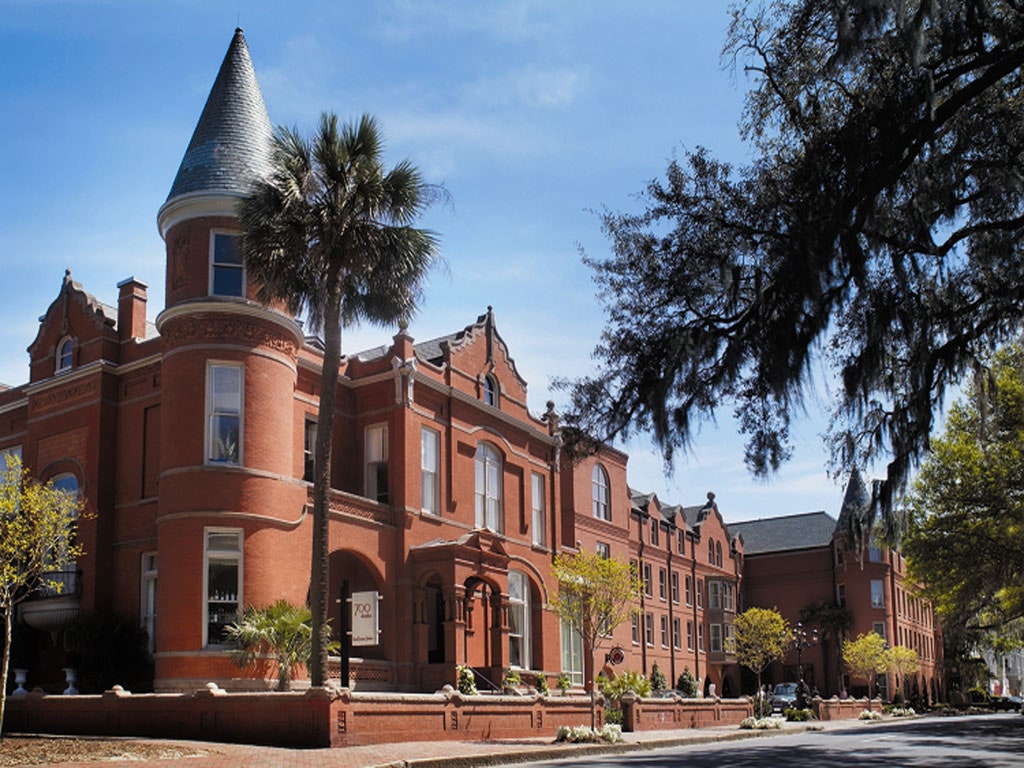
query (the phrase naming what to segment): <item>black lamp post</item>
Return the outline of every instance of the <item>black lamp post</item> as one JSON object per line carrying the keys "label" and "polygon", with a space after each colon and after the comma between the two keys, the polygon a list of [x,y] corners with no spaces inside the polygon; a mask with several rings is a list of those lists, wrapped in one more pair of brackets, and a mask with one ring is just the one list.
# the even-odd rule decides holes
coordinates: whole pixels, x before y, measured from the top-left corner
{"label": "black lamp post", "polygon": [[792,646],[796,649],[798,658],[798,682],[795,705],[797,709],[805,709],[807,705],[807,688],[804,678],[804,671],[802,663],[802,654],[804,650],[817,644],[819,640],[818,630],[814,629],[809,633],[800,621],[793,627],[792,638]]}

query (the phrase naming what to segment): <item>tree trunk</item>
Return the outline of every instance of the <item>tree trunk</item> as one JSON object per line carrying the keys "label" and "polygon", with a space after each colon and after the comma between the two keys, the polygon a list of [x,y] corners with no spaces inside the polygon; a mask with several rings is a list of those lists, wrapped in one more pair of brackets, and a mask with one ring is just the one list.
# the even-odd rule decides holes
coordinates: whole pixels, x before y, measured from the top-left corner
{"label": "tree trunk", "polygon": [[336,391],[339,374],[341,331],[341,275],[330,275],[329,303],[324,316],[324,353],[314,461],[315,465],[310,591],[312,642],[309,671],[311,687],[323,686],[327,679],[329,634],[328,613],[329,565],[329,494],[331,483],[331,461]]}
{"label": "tree trunk", "polygon": [[12,637],[12,620],[13,606],[8,606],[4,612],[4,648],[0,662],[0,741],[2,741],[5,732],[4,723],[7,693],[6,691],[8,678]]}

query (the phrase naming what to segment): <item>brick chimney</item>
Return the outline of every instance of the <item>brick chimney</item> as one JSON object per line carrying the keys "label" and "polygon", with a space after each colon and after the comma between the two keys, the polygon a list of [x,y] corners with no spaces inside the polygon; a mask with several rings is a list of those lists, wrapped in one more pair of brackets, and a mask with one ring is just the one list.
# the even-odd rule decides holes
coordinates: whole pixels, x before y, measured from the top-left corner
{"label": "brick chimney", "polygon": [[126,341],[132,339],[144,340],[146,336],[146,324],[147,284],[130,276],[116,285],[119,289],[118,308],[118,332],[120,341]]}

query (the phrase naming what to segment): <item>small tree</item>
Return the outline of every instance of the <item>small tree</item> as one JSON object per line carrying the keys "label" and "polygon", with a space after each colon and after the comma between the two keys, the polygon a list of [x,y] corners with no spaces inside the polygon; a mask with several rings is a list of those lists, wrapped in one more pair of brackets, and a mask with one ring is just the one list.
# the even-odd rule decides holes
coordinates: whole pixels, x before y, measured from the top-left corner
{"label": "small tree", "polygon": [[656,661],[653,665],[650,675],[650,682],[652,690],[656,692],[667,690],[667,680],[664,674],[660,669]]}
{"label": "small tree", "polygon": [[0,663],[0,736],[4,717],[12,635],[12,620],[15,607],[38,590],[52,594],[59,594],[67,587],[59,572],[75,562],[84,553],[81,545],[76,541],[77,521],[83,510],[83,504],[79,497],[54,487],[51,483],[42,484],[34,480],[17,455],[9,455],[0,475],[0,610],[3,614],[4,636],[2,659]]}
{"label": "small tree", "polygon": [[297,667],[308,665],[312,649],[311,610],[307,607],[293,605],[284,600],[279,600],[272,605],[261,608],[248,607],[240,621],[227,625],[226,636],[229,641],[236,643],[238,647],[228,652],[230,660],[240,667],[261,667],[271,660],[276,666],[278,680],[276,690],[288,691]]}
{"label": "small tree", "polygon": [[595,659],[597,650],[621,623],[634,613],[634,605],[639,598],[641,586],[636,575],[629,566],[609,558],[604,558],[594,553],[580,552],[574,555],[562,554],[555,558],[552,571],[559,590],[550,603],[551,610],[581,638],[585,657],[588,661],[590,678],[587,683],[591,699],[591,730],[596,727],[596,694],[593,678],[596,671]]}
{"label": "small tree", "polygon": [[783,657],[789,648],[791,640],[790,626],[776,609],[750,608],[737,616],[734,624],[736,655],[738,662],[755,673],[757,680],[757,689],[761,691],[763,670],[772,662]]}
{"label": "small tree", "polygon": [[918,653],[914,650],[901,644],[885,650],[884,661],[886,670],[893,673],[896,678],[896,693],[894,699],[898,695],[901,701],[903,699],[902,688],[906,676],[916,674],[920,667]]}
{"label": "small tree", "polygon": [[851,675],[855,677],[864,678],[868,684],[868,696],[870,700],[873,696],[873,682],[875,675],[886,671],[886,655],[885,640],[878,634],[874,632],[859,635],[854,641],[846,641],[843,645],[843,660]]}
{"label": "small tree", "polygon": [[676,687],[684,697],[695,697],[697,694],[698,685],[696,680],[687,666],[679,676],[676,682]]}

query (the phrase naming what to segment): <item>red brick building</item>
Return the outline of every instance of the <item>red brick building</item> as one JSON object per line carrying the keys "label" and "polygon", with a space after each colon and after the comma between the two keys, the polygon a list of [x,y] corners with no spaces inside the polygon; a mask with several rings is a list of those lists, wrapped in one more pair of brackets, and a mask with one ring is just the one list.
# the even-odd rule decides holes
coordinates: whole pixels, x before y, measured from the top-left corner
{"label": "red brick building", "polygon": [[[313,455],[323,345],[278,307],[261,306],[238,253],[236,207],[253,177],[266,169],[271,127],[241,30],[235,34],[157,222],[167,251],[165,306],[147,323],[147,286],[133,277],[120,282],[117,308],[100,303],[67,273],[30,346],[30,382],[0,391],[0,452],[18,452],[36,476],[82,494],[95,514],[79,523],[85,554],[65,576],[67,591],[26,602],[19,619],[36,632],[28,685],[59,689],[65,655],[59,636],[78,616],[103,613],[133,616],[149,633],[156,690],[194,689],[212,680],[231,690],[264,685],[229,663],[222,633],[243,607],[308,599]],[[418,342],[402,328],[387,346],[343,357],[336,406],[330,509],[330,578],[333,631],[340,632],[344,594],[371,591],[383,596],[378,643],[353,649],[352,681],[364,689],[431,691],[454,681],[456,664],[468,664],[495,682],[509,666],[553,679],[564,672],[580,684],[587,674],[578,641],[546,607],[554,589],[549,568],[556,554],[581,548],[634,563],[647,584],[635,623],[617,628],[612,642],[626,650],[625,668],[650,672],[655,661],[672,682],[686,668],[721,695],[740,693],[742,677],[728,649],[742,589],[756,596],[779,587],[776,578],[751,569],[742,537],[725,524],[712,498],[702,507],[668,506],[627,486],[627,455],[609,448],[577,462],[561,454],[558,419],[552,404],[538,417],[527,408],[527,388],[489,310],[449,336]],[[928,646],[929,623],[895,579],[888,580],[887,604],[910,612],[890,630]],[[829,595],[834,586],[826,563],[814,565]]]}

